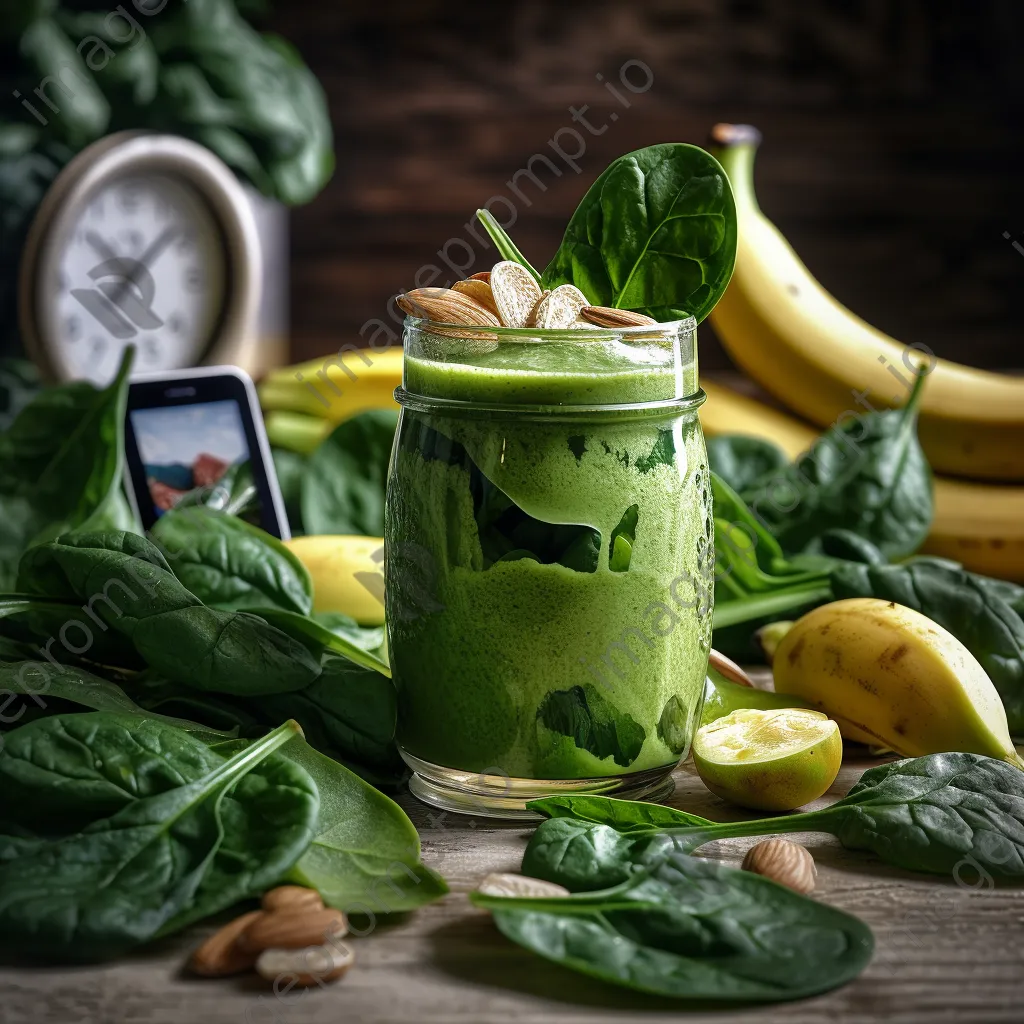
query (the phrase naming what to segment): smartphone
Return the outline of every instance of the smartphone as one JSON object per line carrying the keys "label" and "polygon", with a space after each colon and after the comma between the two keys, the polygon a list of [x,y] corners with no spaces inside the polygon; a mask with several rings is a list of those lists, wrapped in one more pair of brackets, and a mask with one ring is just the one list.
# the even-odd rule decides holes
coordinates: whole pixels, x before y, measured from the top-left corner
{"label": "smartphone", "polygon": [[247,374],[235,366],[217,366],[133,377],[128,394],[125,439],[130,494],[144,527],[148,530],[162,514],[175,507],[200,504],[237,515],[279,538],[288,540],[290,532],[254,385]]}

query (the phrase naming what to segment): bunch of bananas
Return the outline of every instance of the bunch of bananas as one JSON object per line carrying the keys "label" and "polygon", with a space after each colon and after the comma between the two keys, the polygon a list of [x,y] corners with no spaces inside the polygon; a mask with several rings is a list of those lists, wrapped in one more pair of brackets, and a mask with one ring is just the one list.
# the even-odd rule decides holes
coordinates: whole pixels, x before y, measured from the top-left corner
{"label": "bunch of bananas", "polygon": [[[760,135],[749,126],[717,125],[714,132],[719,157],[733,184],[739,223],[739,241],[734,275],[726,292],[710,316],[717,334],[735,363],[803,421],[715,384],[703,384],[709,398],[700,415],[706,434],[741,433],[771,439],[793,457],[806,450],[819,433],[805,421],[823,428],[864,408],[902,406],[914,367],[925,362],[921,349],[904,345],[876,330],[845,308],[816,281],[779,231],[759,210],[753,186],[753,161]],[[924,392],[919,421],[920,441],[935,471],[935,518],[925,551],[960,561],[971,571],[1024,583],[1024,380],[936,359]]]}
{"label": "bunch of bananas", "polygon": [[369,349],[349,349],[330,356],[272,371],[265,377],[258,390],[269,439],[273,445],[308,454],[341,422],[361,412],[373,409],[397,409],[393,393],[402,380],[402,349],[400,345],[379,352]]}

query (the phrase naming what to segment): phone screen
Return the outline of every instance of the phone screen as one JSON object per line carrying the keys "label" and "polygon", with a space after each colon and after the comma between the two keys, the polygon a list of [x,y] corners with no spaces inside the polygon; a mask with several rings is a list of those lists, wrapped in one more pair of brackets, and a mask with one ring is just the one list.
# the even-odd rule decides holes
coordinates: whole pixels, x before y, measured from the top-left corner
{"label": "phone screen", "polygon": [[265,437],[260,410],[250,381],[238,371],[215,368],[132,382],[129,391],[126,431],[126,455],[136,507],[146,529],[171,509],[199,504],[236,515],[279,537],[288,538],[288,527]]}

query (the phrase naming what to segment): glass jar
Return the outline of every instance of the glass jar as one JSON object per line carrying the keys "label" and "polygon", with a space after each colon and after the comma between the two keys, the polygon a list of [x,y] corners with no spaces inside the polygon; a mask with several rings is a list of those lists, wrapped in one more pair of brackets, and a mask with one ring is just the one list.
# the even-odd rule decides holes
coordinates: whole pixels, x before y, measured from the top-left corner
{"label": "glass jar", "polygon": [[422,800],[447,809],[503,817],[527,816],[526,801],[555,793],[598,793],[629,798],[661,796],[670,786],[671,769],[686,755],[699,718],[710,644],[713,583],[713,525],[706,453],[697,411],[705,396],[698,388],[694,320],[623,329],[561,330],[461,328],[410,318],[406,322],[403,386],[395,394],[402,408],[389,477],[385,537],[389,653],[398,695],[400,751],[414,772],[410,788]]}

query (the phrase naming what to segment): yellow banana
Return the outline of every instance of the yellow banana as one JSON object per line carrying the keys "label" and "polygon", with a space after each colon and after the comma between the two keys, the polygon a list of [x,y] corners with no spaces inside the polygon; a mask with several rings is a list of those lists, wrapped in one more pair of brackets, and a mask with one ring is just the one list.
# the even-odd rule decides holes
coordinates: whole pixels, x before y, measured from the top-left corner
{"label": "yellow banana", "polygon": [[781,641],[772,664],[777,689],[801,697],[836,721],[845,737],[887,747],[907,757],[947,751],[961,751],[983,754],[1023,766],[1012,744],[1002,703],[987,673],[965,646],[950,633],[917,611],[878,598],[859,598],[825,604],[799,619]]}
{"label": "yellow banana", "polygon": [[[934,482],[935,513],[932,528],[922,551],[959,561],[971,571],[1024,584],[1024,487],[963,481],[936,475]],[[807,450],[818,435],[818,430],[787,414],[714,382],[701,381],[709,400],[699,410],[703,428],[708,435],[738,433],[761,437],[774,442],[792,458]]]}
{"label": "yellow banana", "polygon": [[314,611],[342,613],[351,616],[362,626],[380,626],[384,621],[383,539],[371,537],[332,535],[318,535],[293,538],[285,544],[304,565],[312,577],[314,590]]}
{"label": "yellow banana", "polygon": [[337,424],[360,412],[380,408],[397,408],[394,398],[394,391],[402,381],[402,348],[396,347],[378,353],[368,349],[362,351],[369,364],[357,352],[347,351],[340,363],[337,356],[329,356],[277,370],[267,375],[259,387],[260,402],[265,411],[285,411],[318,416]]}
{"label": "yellow banana", "polygon": [[272,446],[289,449],[302,454],[311,454],[332,431],[333,425],[330,421],[303,413],[280,410],[269,410],[265,416],[265,426],[268,439]]}
{"label": "yellow banana", "polygon": [[[718,155],[730,178],[737,202],[738,248],[733,279],[710,317],[717,333],[733,360],[790,409],[823,427],[832,424],[843,412],[902,405],[907,397],[914,365],[925,360],[921,352],[895,341],[845,308],[817,282],[775,226],[759,211],[753,185],[753,162],[759,134],[748,126],[718,125],[715,130]],[[923,397],[918,434],[932,467],[941,473],[991,480],[1024,481],[1024,379],[985,371],[937,359]]]}

